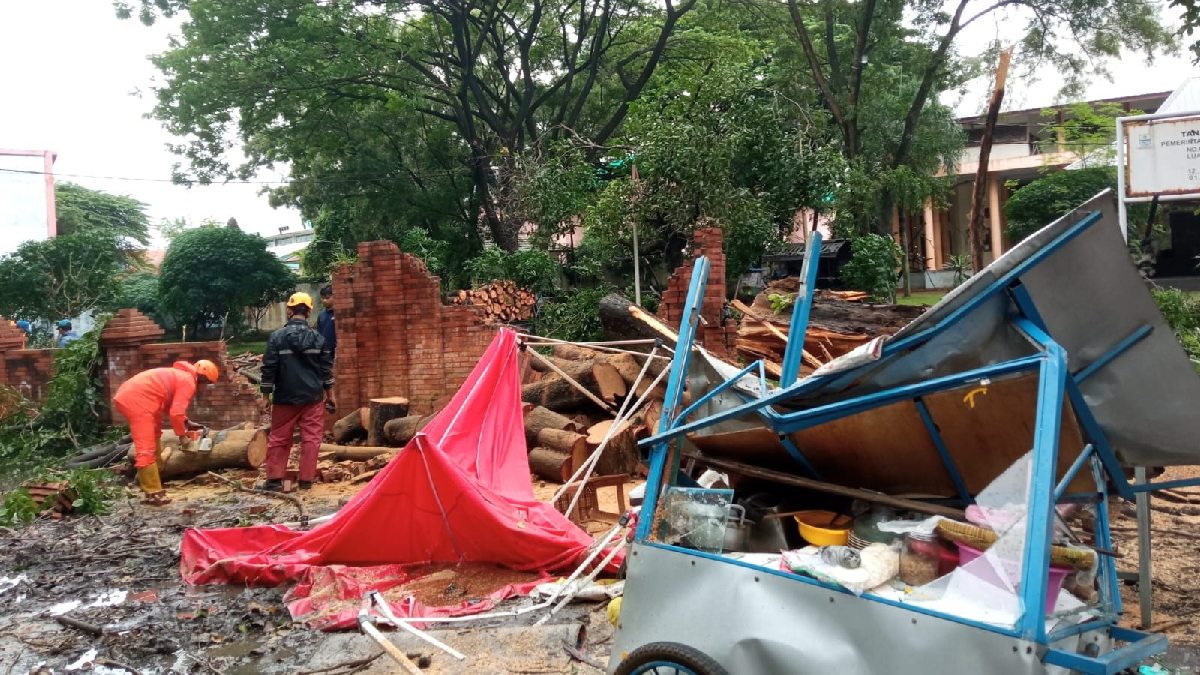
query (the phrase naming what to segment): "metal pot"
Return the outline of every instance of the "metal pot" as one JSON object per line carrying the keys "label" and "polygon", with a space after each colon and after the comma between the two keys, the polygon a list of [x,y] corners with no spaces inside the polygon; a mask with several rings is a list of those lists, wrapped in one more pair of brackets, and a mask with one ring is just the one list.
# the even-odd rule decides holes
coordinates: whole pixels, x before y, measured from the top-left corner
{"label": "metal pot", "polygon": [[[722,551],[743,551],[748,550],[750,534],[754,527],[754,523],[746,518],[746,512],[744,506],[734,504],[729,506],[729,515],[724,531]],[[736,510],[739,515],[734,516]]]}

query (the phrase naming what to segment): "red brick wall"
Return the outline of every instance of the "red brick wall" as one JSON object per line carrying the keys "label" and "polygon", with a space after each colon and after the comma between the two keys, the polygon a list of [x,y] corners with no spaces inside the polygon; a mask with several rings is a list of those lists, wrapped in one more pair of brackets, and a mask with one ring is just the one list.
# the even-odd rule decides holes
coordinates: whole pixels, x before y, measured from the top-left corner
{"label": "red brick wall", "polygon": [[337,317],[338,344],[335,377],[340,414],[367,405],[371,398],[403,396],[409,399],[411,412],[421,414],[432,412],[436,401],[455,391],[463,383],[495,335],[495,329],[483,325],[472,307],[442,305],[439,279],[431,275],[420,258],[400,252],[393,242],[380,241],[359,243],[359,263],[341,268],[333,277]]}
{"label": "red brick wall", "polygon": [[[109,401],[123,383],[142,370],[159,367],[169,367],[177,360],[192,361],[209,358],[221,368],[221,378],[216,384],[200,386],[189,410],[189,417],[220,429],[248,421],[258,422],[255,391],[244,378],[237,376],[228,361],[224,342],[184,343],[144,343],[156,339],[163,333],[160,328],[134,310],[122,310],[110,323],[102,334],[101,342],[104,347],[104,363],[101,374],[103,396]],[[48,385],[53,373],[54,350],[0,350],[0,384],[11,386],[33,401],[44,402],[48,394]],[[127,423],[114,409],[111,414],[117,424]]]}
{"label": "red brick wall", "polygon": [[54,350],[42,349],[40,350],[13,350],[0,353],[0,385],[6,385],[18,390],[25,398],[42,403],[48,395],[48,386],[53,373]]}
{"label": "red brick wall", "polygon": [[[191,419],[218,429],[226,428],[249,421],[258,422],[259,414],[256,406],[257,392],[244,378],[235,376],[234,368],[228,362],[225,343],[218,341],[191,343],[157,343],[106,350],[106,367],[103,379],[106,396],[110,398],[126,380],[142,370],[170,366],[177,361],[193,362],[203,359],[213,360],[221,371],[218,383],[199,386],[188,412]],[[112,415],[116,424],[126,423],[118,411],[113,410]]]}
{"label": "red brick wall", "polygon": [[[724,304],[726,299],[725,268],[725,257],[723,253],[723,234],[721,228],[696,229],[694,236],[693,254],[697,257],[706,256],[710,263],[710,271],[700,312],[705,321],[700,323],[697,328],[696,342],[718,355],[725,356],[731,353],[736,339],[736,321],[724,321]],[[668,285],[658,309],[658,318],[677,330],[681,323],[695,262],[694,258],[680,266],[669,278]]]}

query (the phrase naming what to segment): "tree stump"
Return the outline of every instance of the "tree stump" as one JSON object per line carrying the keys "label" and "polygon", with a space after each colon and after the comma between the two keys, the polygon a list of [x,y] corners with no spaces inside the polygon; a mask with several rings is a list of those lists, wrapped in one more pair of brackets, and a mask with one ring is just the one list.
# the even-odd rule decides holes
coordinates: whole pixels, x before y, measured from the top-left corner
{"label": "tree stump", "polygon": [[409,402],[407,398],[401,397],[392,397],[388,398],[371,399],[369,403],[369,419],[367,439],[367,446],[379,446],[384,444],[386,437],[384,429],[386,423],[392,420],[405,417],[408,412]]}

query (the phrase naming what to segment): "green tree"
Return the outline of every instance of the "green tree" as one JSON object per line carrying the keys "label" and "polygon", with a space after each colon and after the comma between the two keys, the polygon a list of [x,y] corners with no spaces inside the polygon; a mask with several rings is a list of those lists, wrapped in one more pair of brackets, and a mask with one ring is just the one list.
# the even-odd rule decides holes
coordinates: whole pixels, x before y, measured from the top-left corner
{"label": "green tree", "polygon": [[165,317],[161,310],[159,298],[159,285],[157,273],[148,271],[140,271],[128,275],[120,279],[118,291],[111,305],[111,309],[133,308],[161,324],[165,323]]}
{"label": "green tree", "polygon": [[[633,223],[637,222],[640,254],[653,266],[678,264],[694,229],[714,226],[723,228],[728,277],[736,277],[758,262],[766,246],[793,231],[796,211],[806,208],[825,209],[843,165],[835,151],[830,151],[809,123],[812,111],[789,100],[776,89],[780,78],[787,76],[768,63],[761,44],[748,39],[713,36],[702,48],[698,44],[693,62],[664,70],[661,82],[633,104],[618,145],[621,151],[599,174],[578,150],[572,163],[554,162],[547,168],[528,172],[531,179],[521,183],[528,201],[541,203],[540,212],[550,214],[584,213],[585,247],[610,270],[630,271]],[[640,179],[633,181],[632,166],[636,164]]]}
{"label": "green tree", "polygon": [[137,266],[137,251],[147,246],[149,242],[149,220],[145,212],[146,205],[132,197],[116,195],[83,187],[74,183],[64,182],[55,184],[57,235],[92,234],[110,239],[130,266]]}
{"label": "green tree", "polygon": [[1007,221],[1006,235],[1011,242],[1019,242],[1038,230],[1070,212],[1105,189],[1112,189],[1114,201],[1116,193],[1116,169],[1110,165],[1072,170],[1059,171],[1029,183],[1015,191],[1004,206]]}
{"label": "green tree", "polygon": [[0,296],[0,314],[5,316],[55,320],[77,316],[87,311],[108,305],[117,296],[119,285],[118,278],[128,265],[123,253],[114,247],[114,239],[105,233],[85,229],[79,232],[59,236],[49,240],[24,242],[14,253],[0,258],[0,287],[5,291]]}
{"label": "green tree", "polygon": [[[787,0],[789,33],[799,44],[798,60],[803,63],[837,132],[840,147],[852,167],[859,165],[860,179],[886,175],[903,166],[911,166],[917,174],[933,175],[913,165],[913,161],[932,159],[920,147],[922,121],[940,93],[961,83],[974,73],[956,51],[963,31],[980,20],[1004,20],[1006,25],[1022,27],[1018,56],[1028,64],[1054,63],[1067,80],[1065,93],[1079,95],[1090,71],[1103,71],[1104,59],[1121,57],[1123,49],[1150,57],[1174,47],[1174,37],[1161,21],[1164,1],[1088,0],[1066,3],[1055,0],[955,0],[950,4],[888,0],[821,0],[811,3]],[[892,197],[885,189],[877,216],[859,226],[890,234]],[[872,131],[897,121],[872,148]],[[764,16],[776,12],[774,3],[760,2]],[[975,64],[994,63],[989,53]],[[888,113],[878,115],[877,106],[889,107]]]}
{"label": "green tree", "polygon": [[279,259],[267,251],[267,243],[262,237],[232,228],[202,228],[183,231],[171,243],[160,267],[159,278],[159,296],[162,309],[180,322],[199,328],[221,322],[240,322],[241,311],[248,307],[258,307],[285,299],[295,284],[295,277]]}
{"label": "green tree", "polygon": [[[371,208],[376,224],[391,225],[422,226],[434,233],[429,218],[452,219],[474,230],[480,219],[497,246],[515,252],[521,215],[501,210],[508,164],[531,148],[572,136],[600,147],[616,134],[632,101],[640,97],[697,0],[667,0],[664,4],[639,0],[534,0],[530,2],[435,0],[301,2],[297,0],[143,0],[139,5],[118,2],[118,15],[149,21],[187,9],[178,43],[152,60],[165,76],[154,114],[173,134],[189,139],[175,148],[188,162],[181,179],[205,182],[228,176],[244,177],[276,162],[289,161],[294,181],[275,198],[300,204],[308,218],[332,202],[403,203],[389,218],[381,208]],[[242,138],[249,161],[238,168],[225,153],[231,136]]]}

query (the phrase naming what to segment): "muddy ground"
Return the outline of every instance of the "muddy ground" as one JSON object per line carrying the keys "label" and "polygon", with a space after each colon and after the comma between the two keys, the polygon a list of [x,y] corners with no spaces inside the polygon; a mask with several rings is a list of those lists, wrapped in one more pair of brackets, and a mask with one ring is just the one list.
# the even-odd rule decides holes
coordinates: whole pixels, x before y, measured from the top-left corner
{"label": "muddy ground", "polygon": [[[19,530],[0,530],[0,674],[49,672],[156,673],[302,673],[338,675],[398,672],[374,642],[357,632],[323,633],[291,621],[282,600],[287,588],[187,587],[179,578],[180,541],[186,527],[224,527],[296,521],[296,506],[270,497],[237,492],[220,485],[191,485],[178,482],[167,484],[175,503],[160,509],[142,506],[131,496],[115,503],[110,515],[58,520],[46,518]],[[545,626],[530,630],[540,613],[460,624],[436,631],[438,638],[469,656],[463,663],[405,636],[393,637],[411,655],[429,657],[425,673],[600,673],[598,669],[569,656],[563,642],[582,644],[584,656],[597,665],[607,663],[612,634],[603,605],[572,605]],[[1153,500],[1154,588],[1152,629],[1167,633],[1173,645],[1163,663],[1188,674],[1200,671],[1200,488],[1177,490]],[[1134,506],[1114,499],[1112,507],[1119,570],[1137,571]],[[333,513],[362,487],[347,482],[322,485],[300,495],[312,517]],[[1123,583],[1124,626],[1141,627],[1137,588],[1133,581]],[[1174,468],[1158,480],[1171,480],[1200,475],[1200,468]],[[102,629],[102,635],[57,623],[56,614]],[[616,490],[600,491],[601,510],[616,512]],[[549,500],[558,485],[534,484],[539,499]],[[533,604],[525,598],[506,601],[497,609],[511,609]],[[593,534],[607,530],[606,522],[587,523]]]}
{"label": "muddy ground", "polygon": [[[249,588],[225,586],[185,586],[179,575],[180,543],[186,527],[224,527],[296,520],[296,506],[270,497],[236,492],[221,486],[189,486],[176,483],[166,486],[176,501],[162,509],[142,506],[132,496],[115,503],[111,514],[62,520],[41,519],[25,529],[0,531],[0,580],[0,627],[0,673],[95,672],[268,674],[316,671],[337,675],[398,672],[376,644],[356,631],[324,633],[292,621],[282,600],[287,588]],[[469,656],[463,663],[418,642],[396,639],[409,654],[429,657],[425,673],[597,673],[602,672],[569,656],[562,642],[568,638],[596,663],[605,664],[612,633],[603,605],[570,605],[539,630],[512,632],[513,627],[533,624],[542,614],[475,622],[436,632],[441,640]],[[361,485],[338,483],[299,493],[312,517],[334,513]],[[102,635],[56,622],[55,614],[104,630]],[[503,602],[497,610],[532,605],[526,597]],[[251,506],[268,506],[266,512],[250,515]]]}

